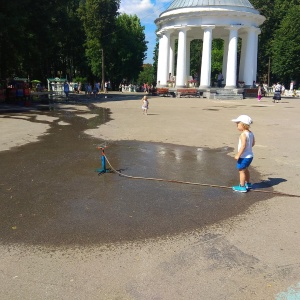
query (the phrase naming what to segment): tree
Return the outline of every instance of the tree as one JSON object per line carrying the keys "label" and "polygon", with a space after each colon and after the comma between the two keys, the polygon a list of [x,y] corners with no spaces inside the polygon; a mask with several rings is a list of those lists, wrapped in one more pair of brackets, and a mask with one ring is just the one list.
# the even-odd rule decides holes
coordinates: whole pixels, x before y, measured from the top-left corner
{"label": "tree", "polygon": [[299,36],[300,21],[299,17],[300,13],[300,5],[296,5],[288,10],[285,17],[280,24],[278,29],[275,31],[274,38],[271,45],[272,55],[272,73],[276,75],[277,79],[278,79],[286,83],[292,80],[300,80],[300,58],[299,54],[300,50],[300,34]]}
{"label": "tree", "polygon": [[139,84],[147,83],[151,85],[153,83],[154,79],[153,66],[150,64],[146,64],[144,65],[143,66],[143,70],[139,73],[137,81],[138,85]]}
{"label": "tree", "polygon": [[[284,19],[290,7],[294,7],[299,5],[299,0],[252,0],[251,3],[262,15],[266,17],[266,21],[262,24],[261,29],[261,33],[259,37],[258,65],[258,71],[259,77],[263,78],[267,78],[270,59],[272,64],[274,61],[273,55],[274,51],[273,41],[277,38],[275,33],[280,26],[281,21]],[[272,7],[272,9],[269,8]]]}
{"label": "tree", "polygon": [[[12,76],[17,74],[19,67],[24,61],[22,55],[23,46],[25,41],[26,23],[26,18],[24,14],[20,13],[16,13],[16,4],[12,1],[1,1],[0,6],[0,78],[4,78]],[[18,3],[18,12],[24,12],[28,4],[28,0],[19,0]]]}
{"label": "tree", "polygon": [[[106,61],[102,62],[102,50],[105,58],[111,50],[111,40],[116,28],[116,18],[118,15],[118,11],[120,4],[120,0],[85,0],[80,3],[79,11],[83,24],[86,37],[86,55],[88,59],[88,62],[94,75],[100,77],[102,76],[102,64],[106,65]],[[102,78],[102,88],[104,85],[104,78]],[[107,70],[105,74],[108,74]]]}
{"label": "tree", "polygon": [[2,1],[0,5],[0,62],[1,78],[14,76],[25,77],[29,76],[32,78],[44,80],[49,76],[57,76],[59,70],[62,77],[68,75],[72,78],[72,72],[79,69],[83,70],[85,64],[83,44],[82,24],[78,18],[77,11],[80,0],[50,0],[45,2],[39,2],[32,0],[21,0],[17,1]]}
{"label": "tree", "polygon": [[201,70],[201,66],[202,44],[202,40],[200,40],[196,39],[198,40],[194,40],[191,42],[190,51],[190,72],[192,75],[197,74],[198,74],[198,79],[199,81]]}
{"label": "tree", "polygon": [[224,43],[222,39],[214,39],[212,42],[212,57],[211,74],[212,80],[216,80],[217,78],[218,73],[222,71],[223,63],[223,53],[224,49],[223,48]]}
{"label": "tree", "polygon": [[154,82],[157,82],[157,72],[158,56],[158,52],[159,46],[158,39],[156,39],[156,43],[153,53],[153,69],[154,79],[153,77]]}
{"label": "tree", "polygon": [[144,27],[140,25],[140,20],[136,15],[130,16],[126,14],[121,14],[116,21],[116,29],[113,35],[112,40],[110,55],[108,56],[107,67],[110,73],[110,78],[118,84],[123,78],[127,78],[129,81],[133,81],[137,79],[138,75],[143,68],[143,62],[146,57],[147,43],[145,40]]}

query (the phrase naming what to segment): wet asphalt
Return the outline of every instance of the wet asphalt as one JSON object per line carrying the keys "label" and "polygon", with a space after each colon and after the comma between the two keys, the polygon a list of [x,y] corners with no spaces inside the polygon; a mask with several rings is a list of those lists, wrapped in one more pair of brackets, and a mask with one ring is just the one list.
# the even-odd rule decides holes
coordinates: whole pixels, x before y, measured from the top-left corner
{"label": "wet asphalt", "polygon": [[[251,192],[246,194],[236,193],[229,189],[144,180],[129,179],[110,172],[99,175],[97,169],[101,168],[101,153],[96,146],[107,144],[106,155],[115,168],[127,175],[159,178],[225,186],[231,186],[238,183],[238,173],[235,167],[235,160],[227,154],[233,150],[229,148],[211,149],[196,147],[189,147],[169,144],[128,141],[106,142],[86,135],[84,131],[109,121],[111,117],[109,110],[94,107],[91,103],[84,103],[96,117],[89,119],[79,117],[77,112],[51,106],[41,106],[39,113],[60,118],[51,124],[51,129],[37,142],[18,147],[0,153],[0,168],[1,172],[0,187],[0,241],[4,244],[19,243],[33,245],[65,246],[88,245],[134,241],[173,235],[184,232],[200,229],[244,212],[254,203],[268,199],[273,195]],[[268,187],[252,167],[251,172],[254,188]],[[13,111],[7,111],[1,114],[6,118],[11,118],[17,114]],[[30,122],[44,122],[35,120],[36,114],[32,113]],[[60,120],[72,124],[68,126],[59,126]],[[20,110],[18,115],[25,113],[30,116],[31,112]]]}

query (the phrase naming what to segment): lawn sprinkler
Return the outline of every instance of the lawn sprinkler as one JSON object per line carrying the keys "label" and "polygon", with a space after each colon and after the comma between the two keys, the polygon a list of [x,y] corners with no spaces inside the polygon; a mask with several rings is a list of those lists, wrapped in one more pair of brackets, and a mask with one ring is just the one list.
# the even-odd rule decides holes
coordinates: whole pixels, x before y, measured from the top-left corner
{"label": "lawn sprinkler", "polygon": [[102,167],[101,169],[97,169],[98,175],[102,175],[101,174],[110,172],[110,169],[107,169],[106,166],[106,159],[104,150],[105,148],[106,147],[98,146],[97,149],[101,150],[101,163]]}

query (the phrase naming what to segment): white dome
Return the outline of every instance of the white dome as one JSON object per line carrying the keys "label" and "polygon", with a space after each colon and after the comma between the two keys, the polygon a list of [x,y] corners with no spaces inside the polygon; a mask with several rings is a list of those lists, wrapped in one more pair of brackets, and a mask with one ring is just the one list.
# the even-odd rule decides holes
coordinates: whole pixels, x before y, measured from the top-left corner
{"label": "white dome", "polygon": [[159,18],[156,19],[155,22],[159,30],[165,27],[182,25],[193,26],[197,26],[210,24],[215,24],[216,26],[235,25],[241,24],[241,25],[258,27],[265,21],[265,17],[261,15],[259,11],[254,8],[248,0],[174,0],[166,10],[160,14]]}
{"label": "white dome", "polygon": [[174,0],[170,5],[167,10],[190,7],[203,7],[222,6],[237,6],[241,7],[254,8],[248,0]]}

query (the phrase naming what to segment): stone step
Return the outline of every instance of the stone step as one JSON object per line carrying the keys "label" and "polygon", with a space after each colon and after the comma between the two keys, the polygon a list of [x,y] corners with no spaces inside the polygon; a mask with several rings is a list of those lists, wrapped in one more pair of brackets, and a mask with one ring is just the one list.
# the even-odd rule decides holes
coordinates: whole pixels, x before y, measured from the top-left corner
{"label": "stone step", "polygon": [[217,89],[216,92],[216,94],[236,94],[234,90],[230,89]]}
{"label": "stone step", "polygon": [[234,94],[228,95],[230,94],[225,95],[215,94],[214,97],[215,100],[241,100],[243,99],[243,95],[241,94]]}

